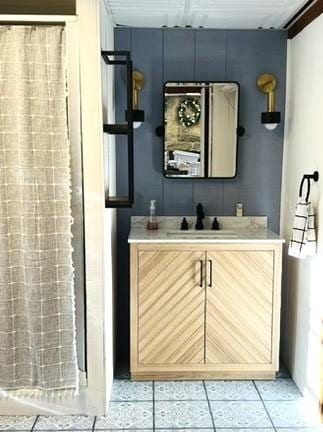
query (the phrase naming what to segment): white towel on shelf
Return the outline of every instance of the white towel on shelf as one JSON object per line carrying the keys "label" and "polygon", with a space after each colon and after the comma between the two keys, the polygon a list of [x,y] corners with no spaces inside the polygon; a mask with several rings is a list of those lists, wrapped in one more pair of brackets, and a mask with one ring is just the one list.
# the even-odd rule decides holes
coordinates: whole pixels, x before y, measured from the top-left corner
{"label": "white towel on shelf", "polygon": [[305,199],[300,197],[296,205],[295,212],[295,216],[291,236],[288,254],[295,257],[303,259],[307,256],[312,256],[316,255],[316,241],[315,218],[315,214],[313,210],[311,202],[306,202]]}

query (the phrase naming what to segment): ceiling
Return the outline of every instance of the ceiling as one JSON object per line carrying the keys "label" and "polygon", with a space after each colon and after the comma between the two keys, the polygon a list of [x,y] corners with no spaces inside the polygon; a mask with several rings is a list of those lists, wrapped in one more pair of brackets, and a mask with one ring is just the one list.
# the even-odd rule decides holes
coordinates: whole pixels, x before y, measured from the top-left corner
{"label": "ceiling", "polygon": [[306,2],[306,0],[106,0],[107,5],[114,19],[116,24],[137,27],[159,27],[164,26],[171,27],[178,26],[182,27],[189,26],[196,28],[201,26],[207,28],[220,28],[253,29],[261,27],[264,28],[281,28]]}

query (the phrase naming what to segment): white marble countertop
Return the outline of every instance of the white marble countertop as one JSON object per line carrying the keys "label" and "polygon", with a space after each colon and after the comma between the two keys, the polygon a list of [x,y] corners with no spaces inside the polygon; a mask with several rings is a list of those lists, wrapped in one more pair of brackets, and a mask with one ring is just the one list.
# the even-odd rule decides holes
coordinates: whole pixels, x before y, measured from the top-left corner
{"label": "white marble countertop", "polygon": [[221,243],[283,243],[284,239],[277,234],[267,229],[267,217],[217,217],[220,227],[220,231],[211,231],[210,229],[213,217],[205,217],[204,222],[205,230],[201,231],[194,230],[194,224],[197,217],[186,217],[189,224],[189,231],[179,231],[182,217],[161,217],[157,218],[159,225],[159,230],[146,230],[147,217],[131,217],[131,230],[128,239],[128,243]]}

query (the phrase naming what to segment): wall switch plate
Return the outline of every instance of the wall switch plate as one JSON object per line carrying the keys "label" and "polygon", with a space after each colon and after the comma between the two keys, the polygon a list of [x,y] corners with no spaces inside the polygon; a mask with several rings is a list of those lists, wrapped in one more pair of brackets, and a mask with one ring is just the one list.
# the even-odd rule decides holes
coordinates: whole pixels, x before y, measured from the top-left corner
{"label": "wall switch plate", "polygon": [[241,217],[243,216],[243,203],[237,202],[236,205],[236,216]]}

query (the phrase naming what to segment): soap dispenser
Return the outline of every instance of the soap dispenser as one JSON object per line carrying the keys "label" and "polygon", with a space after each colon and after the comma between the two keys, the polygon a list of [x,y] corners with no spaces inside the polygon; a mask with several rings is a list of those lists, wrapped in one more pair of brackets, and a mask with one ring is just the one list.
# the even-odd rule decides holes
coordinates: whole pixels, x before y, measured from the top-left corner
{"label": "soap dispenser", "polygon": [[149,230],[157,230],[158,228],[158,224],[156,216],[156,204],[155,206],[156,200],[151,200],[149,209],[150,213],[146,228]]}

